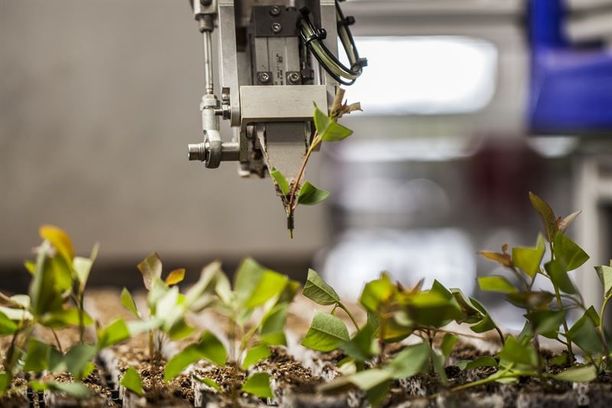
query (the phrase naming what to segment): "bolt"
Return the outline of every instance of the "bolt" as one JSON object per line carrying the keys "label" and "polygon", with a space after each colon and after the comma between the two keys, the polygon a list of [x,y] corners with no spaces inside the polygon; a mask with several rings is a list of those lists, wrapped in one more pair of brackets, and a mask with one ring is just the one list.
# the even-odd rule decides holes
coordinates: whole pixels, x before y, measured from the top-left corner
{"label": "bolt", "polygon": [[257,78],[260,83],[267,83],[270,81],[271,77],[269,73],[267,72],[258,72],[257,74]]}
{"label": "bolt", "polygon": [[300,81],[301,77],[299,73],[297,72],[292,72],[288,74],[288,78],[289,82],[293,84],[297,84]]}
{"label": "bolt", "polygon": [[206,161],[208,156],[208,152],[205,143],[199,143],[195,144],[188,144],[188,160],[193,161]]}
{"label": "bolt", "polygon": [[280,23],[276,22],[272,24],[271,28],[273,32],[274,33],[278,34],[279,33],[282,31],[282,25]]}
{"label": "bolt", "polygon": [[279,7],[278,6],[274,6],[270,9],[269,13],[270,15],[275,17],[280,15],[281,11]]}

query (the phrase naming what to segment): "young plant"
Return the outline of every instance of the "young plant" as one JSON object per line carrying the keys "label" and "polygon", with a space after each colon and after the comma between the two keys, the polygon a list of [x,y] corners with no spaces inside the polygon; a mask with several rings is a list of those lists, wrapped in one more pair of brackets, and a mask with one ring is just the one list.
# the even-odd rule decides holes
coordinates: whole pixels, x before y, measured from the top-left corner
{"label": "young plant", "polygon": [[[169,361],[165,369],[164,379],[169,380],[174,378],[190,365],[200,360],[204,360],[221,367],[227,364],[231,364],[246,372],[256,364],[270,356],[270,346],[286,345],[284,330],[288,307],[299,288],[299,284],[285,276],[258,264],[249,258],[243,261],[236,273],[232,286],[221,269],[220,263],[216,262],[206,268],[211,289],[215,297],[212,309],[227,318],[229,323],[229,330],[227,334],[230,349],[226,349],[222,341],[210,331],[204,331],[198,341],[188,346]],[[248,376],[242,387],[242,391],[263,398],[272,398],[272,393],[269,384],[269,374],[262,372],[255,372]],[[200,379],[213,389],[220,389],[219,385],[209,378]]]}
{"label": "young plant", "polygon": [[305,173],[307,165],[313,152],[320,148],[322,142],[337,142],[345,139],[352,135],[353,131],[337,123],[342,116],[361,109],[360,103],[348,104],[344,101],[345,90],[339,87],[328,116],[315,105],[313,119],[316,131],[300,166],[295,179],[288,180],[278,169],[271,168],[270,173],[277,190],[280,195],[287,218],[287,227],[292,238],[294,227],[294,215],[298,205],[315,205],[323,201],[329,196],[329,192],[318,188],[308,181],[304,181]]}
{"label": "young plant", "polygon": [[[544,223],[545,234],[539,236],[535,247],[518,247],[509,252],[506,244],[500,253],[486,251],[480,252],[483,256],[500,264],[517,277],[518,285],[500,275],[479,278],[479,285],[482,290],[504,294],[510,303],[525,310],[526,325],[523,331],[523,338],[532,342],[538,360],[537,369],[538,375],[542,375],[545,368],[539,352],[538,336],[543,336],[557,341],[564,345],[570,364],[574,361],[575,354],[573,345],[577,345],[594,367],[602,371],[606,368],[609,352],[602,316],[592,307],[587,307],[580,293],[574,285],[568,273],[581,267],[590,257],[564,233],[579,213],[575,213],[563,218],[556,216],[550,206],[544,200],[530,192],[530,201]],[[554,292],[533,289],[537,277],[550,281]],[[581,311],[581,316],[570,328],[567,321],[568,313],[573,310]],[[607,267],[597,267],[598,275],[606,288]],[[607,290],[602,305],[602,314],[609,299]],[[544,260],[547,246],[549,251],[549,260]]]}
{"label": "young plant", "polygon": [[194,328],[187,323],[186,318],[189,313],[197,313],[209,306],[211,300],[204,295],[209,283],[206,271],[203,272],[198,282],[184,294],[180,293],[178,284],[183,281],[185,274],[185,269],[176,269],[172,271],[162,280],[162,273],[163,267],[161,259],[157,253],[153,253],[140,262],[137,266],[142,276],[145,287],[148,291],[147,296],[147,314],[143,313],[139,308],[130,292],[124,287],[121,293],[121,303],[137,320],[128,323],[129,331],[132,335],[147,332],[148,336],[149,357],[152,362],[159,362],[163,359],[162,350],[167,339],[176,340],[182,339],[194,333]]}
{"label": "young plant", "polygon": [[[0,335],[11,335],[11,342],[7,349],[3,363],[4,372],[0,373],[0,395],[8,388],[14,375],[23,372],[34,373],[31,386],[38,390],[47,389],[68,394],[80,398],[88,395],[87,388],[79,381],[91,373],[94,367],[92,362],[98,350],[96,346],[85,343],[85,329],[94,322],[84,308],[86,282],[97,252],[96,246],[89,258],[75,256],[71,239],[64,231],[57,227],[47,225],[40,228],[39,232],[43,242],[36,250],[36,261],[28,261],[24,264],[32,276],[29,295],[6,296],[0,293]],[[55,330],[68,327],[78,327],[80,342],[64,352]],[[51,381],[41,381],[37,379],[44,372],[58,373],[68,371],[77,382],[68,384]],[[56,343],[55,347],[37,339],[33,333],[36,328],[52,331]]]}
{"label": "young plant", "polygon": [[[412,288],[405,288],[398,283],[393,283],[387,274],[382,274],[380,278],[366,284],[360,298],[360,303],[367,314],[367,321],[362,327],[358,326],[335,292],[315,271],[310,270],[303,294],[320,305],[334,305],[330,314],[318,312],[315,316],[301,344],[314,350],[325,352],[340,348],[347,357],[342,362],[343,370],[349,374],[322,388],[327,391],[344,387],[351,384],[365,391],[371,404],[376,405],[381,403],[393,381],[429,371],[435,375],[444,386],[447,382],[444,366],[457,340],[457,334],[443,329],[451,321],[470,323],[475,331],[480,332],[499,329],[485,310],[475,299],[468,298],[458,289],[449,290],[436,280],[430,290],[422,290],[422,281]],[[420,343],[406,348],[395,356],[388,356],[385,350],[388,344],[399,342],[412,335],[422,338]],[[339,308],[348,313],[357,331],[351,338],[345,325],[333,312]],[[444,336],[439,346],[434,345],[434,339],[439,335]]]}

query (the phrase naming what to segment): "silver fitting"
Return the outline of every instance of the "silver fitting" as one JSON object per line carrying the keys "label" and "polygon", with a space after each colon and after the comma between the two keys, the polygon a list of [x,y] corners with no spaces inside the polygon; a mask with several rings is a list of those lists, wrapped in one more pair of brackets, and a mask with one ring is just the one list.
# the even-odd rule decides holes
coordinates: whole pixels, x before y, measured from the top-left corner
{"label": "silver fitting", "polygon": [[207,160],[207,150],[206,145],[203,141],[202,143],[188,144],[188,161],[201,161],[203,162]]}

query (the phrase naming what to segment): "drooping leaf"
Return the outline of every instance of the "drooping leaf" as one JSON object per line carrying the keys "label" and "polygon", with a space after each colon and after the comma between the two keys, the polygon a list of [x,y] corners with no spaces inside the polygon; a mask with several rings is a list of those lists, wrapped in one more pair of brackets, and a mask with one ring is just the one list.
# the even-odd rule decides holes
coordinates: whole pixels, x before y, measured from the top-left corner
{"label": "drooping leaf", "polygon": [[58,310],[53,312],[47,313],[42,316],[40,322],[47,327],[52,328],[63,328],[69,326],[80,326],[82,318],[83,326],[91,326],[94,322],[93,318],[85,311],[72,307],[69,308]]}
{"label": "drooping leaf", "polygon": [[475,322],[470,329],[476,333],[483,333],[495,329],[496,325],[489,313],[481,303],[477,299],[473,298],[469,298],[471,304],[479,311],[480,315],[480,319]]}
{"label": "drooping leaf", "polygon": [[578,382],[589,382],[595,380],[597,377],[597,370],[595,366],[591,365],[586,365],[579,367],[572,367],[560,373],[555,375],[554,378],[561,381]]}
{"label": "drooping leaf", "polygon": [[446,385],[448,384],[448,380],[445,369],[445,365],[446,359],[439,350],[431,349],[430,352],[431,356],[431,360],[434,371],[438,377],[441,384]]}
{"label": "drooping leaf", "polygon": [[458,340],[457,336],[450,333],[448,333],[444,335],[442,342],[440,346],[440,350],[445,359],[447,359],[450,355],[454,348]]}
{"label": "drooping leaf", "polygon": [[40,249],[37,259],[37,266],[36,271],[30,285],[31,310],[35,316],[40,316],[44,314],[54,312],[62,309],[65,296],[72,290],[72,270],[63,257],[55,257],[51,258],[47,257],[44,249]]}
{"label": "drooping leaf", "polygon": [[303,295],[320,305],[330,305],[340,303],[340,298],[336,291],[322,279],[318,273],[312,269],[309,268],[307,280],[303,289]]}
{"label": "drooping leaf", "polygon": [[560,289],[563,292],[570,294],[576,294],[576,289],[571,279],[568,274],[568,271],[562,262],[557,259],[553,259],[545,264],[545,269],[552,282],[555,287]]}
{"label": "drooping leaf", "polygon": [[99,350],[103,349],[122,342],[130,338],[130,332],[128,327],[124,320],[120,319],[116,319],[108,325],[98,330],[97,338],[98,342],[97,346]]}
{"label": "drooping leaf", "polygon": [[91,395],[89,388],[84,384],[80,382],[65,382],[51,381],[46,384],[46,388],[54,392],[65,394],[69,396],[74,398],[83,400],[88,399]]}
{"label": "drooping leaf", "polygon": [[372,358],[375,352],[375,337],[376,331],[374,325],[367,324],[359,330],[350,341],[342,344],[341,348],[347,355],[360,362],[364,362]]}
{"label": "drooping leaf", "polygon": [[534,208],[538,213],[543,223],[547,238],[549,242],[553,241],[556,235],[558,230],[557,219],[551,207],[542,199],[534,193],[530,192],[529,196],[531,203]]}
{"label": "drooping leaf", "polygon": [[68,371],[76,378],[83,378],[86,369],[89,363],[95,358],[97,351],[96,347],[86,344],[78,344],[70,349],[65,355],[64,359]]}
{"label": "drooping leaf", "polygon": [[298,194],[298,203],[302,205],[315,205],[323,201],[329,197],[330,193],[326,190],[320,189],[311,184],[309,181],[305,181],[301,187]]}
{"label": "drooping leaf", "polygon": [[344,323],[338,318],[330,314],[317,312],[314,317],[309,329],[301,344],[306,347],[315,350],[325,352],[333,350],[337,348],[342,344],[350,340],[348,331]]}
{"label": "drooping leaf", "polygon": [[274,398],[270,385],[270,379],[269,374],[261,372],[257,372],[252,374],[247,378],[242,386],[242,391],[253,395],[260,398]]}
{"label": "drooping leaf", "polygon": [[571,340],[587,354],[598,354],[604,351],[603,346],[597,332],[596,326],[600,318],[594,308],[590,307],[572,326],[568,332],[568,335]]}
{"label": "drooping leaf", "polygon": [[[215,289],[216,283],[221,280],[227,282],[227,286],[230,286],[224,273],[221,268],[221,262],[216,261],[209,264],[202,269],[199,279],[192,287],[188,289],[185,295],[185,307],[195,312],[199,312],[209,305],[209,296],[204,296],[212,293]],[[229,302],[229,300],[220,295],[221,299],[225,302]]]}
{"label": "drooping leaf", "polygon": [[545,251],[545,245],[544,238],[540,235],[538,238],[537,243],[535,247],[517,247],[512,249],[512,258],[514,265],[532,278],[538,273]]}
{"label": "drooping leaf", "polygon": [[39,234],[42,239],[48,241],[64,258],[71,263],[75,255],[75,254],[71,239],[67,233],[59,227],[51,225],[44,225],[39,228]]}
{"label": "drooping leaf", "polygon": [[206,386],[211,390],[215,392],[219,392],[222,390],[220,385],[217,382],[210,378],[206,377],[195,377],[196,379]]}
{"label": "drooping leaf", "polygon": [[604,292],[604,297],[608,297],[612,295],[612,266],[601,265],[595,267],[596,271],[603,286]]}
{"label": "drooping leaf", "polygon": [[556,260],[557,260],[565,267],[568,272],[576,269],[583,265],[589,258],[588,254],[573,241],[562,232],[558,232],[554,239],[553,248]]}
{"label": "drooping leaf", "polygon": [[166,278],[165,279],[166,284],[170,286],[175,285],[183,281],[185,276],[186,270],[183,268],[179,268],[181,269],[176,269],[170,272]]}
{"label": "drooping leaf", "polygon": [[340,141],[352,135],[353,132],[349,129],[337,123],[330,118],[317,107],[315,105],[314,120],[316,129],[318,134],[322,139],[324,141],[331,142]]}
{"label": "drooping leaf", "polygon": [[271,351],[267,345],[258,345],[248,350],[241,364],[241,368],[246,371],[252,366],[263,360],[267,358],[271,355]]}
{"label": "drooping leaf", "polygon": [[387,274],[384,274],[378,279],[367,283],[364,288],[360,298],[360,302],[369,312],[377,312],[381,304],[387,302],[394,294],[396,292],[396,288]]}
{"label": "drooping leaf", "polygon": [[518,292],[518,289],[509,281],[505,277],[501,276],[488,276],[484,277],[479,277],[478,280],[479,286],[481,290],[485,291],[509,294]]}
{"label": "drooping leaf", "polygon": [[137,265],[138,268],[142,275],[144,284],[147,290],[150,290],[155,279],[161,279],[162,271],[162,262],[159,256],[156,252],[153,252]]}
{"label": "drooping leaf", "polygon": [[548,338],[554,339],[558,338],[559,329],[565,319],[565,310],[534,310],[527,313],[525,316],[531,323],[534,331]]}
{"label": "drooping leaf", "polygon": [[272,168],[271,172],[270,170],[270,175],[273,179],[275,183],[278,187],[281,193],[286,196],[290,191],[290,187],[289,183],[286,178],[278,169],[274,168]]}
{"label": "drooping leaf", "polygon": [[416,345],[406,347],[392,359],[388,366],[392,378],[399,379],[408,378],[420,373],[426,368],[426,364],[429,358],[429,346],[423,342]]}
{"label": "drooping leaf", "polygon": [[48,364],[50,351],[50,347],[46,344],[35,339],[31,339],[28,344],[25,359],[23,370],[26,372],[30,372],[41,373],[48,368]]}
{"label": "drooping leaf", "polygon": [[0,311],[0,336],[10,335],[16,332],[18,328],[18,325],[10,319],[9,318],[6,314]]}
{"label": "drooping leaf", "polygon": [[198,342],[190,345],[177,354],[169,360],[165,368],[164,375],[164,380],[169,381],[176,377],[186,368],[191,364],[201,359],[205,359],[219,366],[223,366],[227,359],[227,352],[222,342],[213,334],[209,331],[205,331]]}
{"label": "drooping leaf", "polygon": [[122,306],[132,313],[133,316],[137,318],[141,318],[141,315],[131,294],[126,288],[123,288],[120,297],[121,302]]}
{"label": "drooping leaf", "polygon": [[492,251],[480,251],[479,254],[485,258],[506,267],[513,267],[513,262],[512,257],[508,254],[504,253],[500,253]]}
{"label": "drooping leaf", "polygon": [[142,383],[141,375],[133,368],[129,367],[125,372],[121,378],[120,384],[130,391],[137,395],[141,397],[145,394]]}

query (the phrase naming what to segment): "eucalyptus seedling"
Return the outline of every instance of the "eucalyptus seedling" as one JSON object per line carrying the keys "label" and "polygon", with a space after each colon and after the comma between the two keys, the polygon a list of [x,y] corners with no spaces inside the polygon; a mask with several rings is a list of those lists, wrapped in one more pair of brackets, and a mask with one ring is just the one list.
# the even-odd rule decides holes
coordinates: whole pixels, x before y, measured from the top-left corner
{"label": "eucalyptus seedling", "polygon": [[313,120],[316,130],[314,136],[299,168],[295,179],[288,180],[279,170],[274,168],[270,169],[270,174],[282,201],[287,217],[287,227],[292,238],[294,227],[294,215],[298,205],[315,205],[321,203],[329,196],[329,192],[315,187],[311,182],[304,180],[307,166],[313,152],[320,148],[322,142],[337,142],[345,139],[352,135],[353,131],[337,123],[341,117],[354,111],[361,111],[360,103],[348,104],[344,101],[345,90],[339,87],[328,116],[315,105]]}
{"label": "eucalyptus seedling", "polygon": [[[229,330],[226,334],[229,340],[229,350],[221,340],[210,331],[204,331],[198,341],[188,346],[169,361],[165,369],[164,379],[169,380],[174,378],[190,365],[200,360],[205,360],[217,366],[232,364],[246,372],[253,366],[271,355],[270,346],[286,345],[284,330],[288,306],[293,299],[300,285],[286,276],[264,267],[249,258],[243,261],[237,271],[232,285],[223,272],[219,263],[214,263],[207,267],[212,290],[215,296],[212,306],[214,311],[226,317],[229,322]],[[241,390],[262,398],[272,398],[272,393],[269,384],[269,374],[261,372],[256,372],[248,376]],[[219,385],[209,378],[200,379],[213,389],[220,389]]]}

